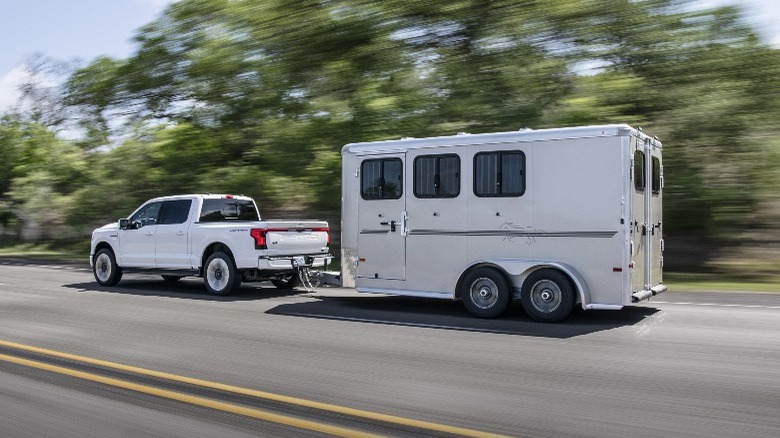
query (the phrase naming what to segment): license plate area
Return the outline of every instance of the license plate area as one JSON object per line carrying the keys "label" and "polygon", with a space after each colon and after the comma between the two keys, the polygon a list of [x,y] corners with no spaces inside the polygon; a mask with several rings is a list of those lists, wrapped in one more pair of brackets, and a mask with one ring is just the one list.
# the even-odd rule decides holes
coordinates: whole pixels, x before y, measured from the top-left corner
{"label": "license plate area", "polygon": [[311,267],[313,260],[313,258],[302,256],[295,256],[292,260],[293,267],[297,268],[306,267]]}

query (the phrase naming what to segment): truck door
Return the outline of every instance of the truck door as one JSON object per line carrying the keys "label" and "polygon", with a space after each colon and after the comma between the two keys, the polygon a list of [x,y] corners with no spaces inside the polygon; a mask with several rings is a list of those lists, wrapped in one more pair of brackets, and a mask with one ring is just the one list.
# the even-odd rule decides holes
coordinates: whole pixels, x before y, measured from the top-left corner
{"label": "truck door", "polygon": [[173,269],[191,269],[189,249],[189,227],[191,222],[187,220],[190,215],[192,204],[191,198],[181,200],[173,200],[164,202],[156,230],[155,248],[156,262],[156,268]]}
{"label": "truck door", "polygon": [[157,226],[158,217],[162,206],[162,202],[155,202],[146,205],[139,210],[129,218],[129,228],[119,231],[121,265],[128,267],[151,268],[155,268],[155,237]]}
{"label": "truck door", "polygon": [[632,197],[631,234],[632,290],[637,291],[649,289],[662,282],[662,187],[663,179],[662,175],[661,150],[649,137],[644,139],[634,139],[632,167],[633,192]]}
{"label": "truck door", "polygon": [[358,200],[358,279],[405,280],[406,244],[406,205],[404,187],[405,154],[389,154],[385,155],[366,157],[360,160],[359,176],[360,180],[360,196]]}

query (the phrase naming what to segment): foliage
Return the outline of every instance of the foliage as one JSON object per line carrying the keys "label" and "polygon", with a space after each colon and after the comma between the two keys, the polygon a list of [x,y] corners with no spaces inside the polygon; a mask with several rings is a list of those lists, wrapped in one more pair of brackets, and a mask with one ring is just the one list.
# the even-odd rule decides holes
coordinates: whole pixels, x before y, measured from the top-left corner
{"label": "foliage", "polygon": [[137,51],[126,59],[99,58],[70,74],[60,99],[81,127],[76,141],[53,135],[65,124],[45,111],[4,116],[0,124],[0,202],[7,207],[0,218],[35,216],[44,203],[63,206],[57,218],[45,218],[71,235],[128,213],[141,201],[155,195],[186,192],[237,192],[257,197],[263,210],[340,210],[340,149],[345,143],[391,138],[599,123],[630,123],[660,137],[665,145],[665,231],[669,234],[695,233],[709,239],[731,235],[754,224],[757,212],[774,202],[780,177],[772,164],[777,162],[776,121],[780,111],[779,52],[762,44],[743,20],[738,8],[698,9],[684,0],[537,0],[321,1],[182,0],[172,5],[158,18],[141,29],[136,36]]}

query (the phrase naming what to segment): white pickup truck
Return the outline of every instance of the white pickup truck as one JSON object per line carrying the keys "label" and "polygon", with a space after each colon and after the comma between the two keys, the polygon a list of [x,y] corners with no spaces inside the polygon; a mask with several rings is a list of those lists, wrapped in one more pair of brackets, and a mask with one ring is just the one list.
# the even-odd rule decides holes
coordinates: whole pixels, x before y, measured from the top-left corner
{"label": "white pickup truck", "polygon": [[155,198],[144,203],[128,217],[94,230],[92,235],[89,261],[97,282],[104,286],[116,286],[125,272],[151,273],[161,274],[166,281],[177,281],[186,275],[203,277],[206,288],[211,294],[224,295],[237,289],[242,281],[271,280],[276,287],[283,289],[292,288],[298,280],[298,268],[324,267],[329,259],[328,222],[311,220],[285,220],[261,221],[256,205],[251,198],[243,196],[209,194],[205,195],[184,195]]}

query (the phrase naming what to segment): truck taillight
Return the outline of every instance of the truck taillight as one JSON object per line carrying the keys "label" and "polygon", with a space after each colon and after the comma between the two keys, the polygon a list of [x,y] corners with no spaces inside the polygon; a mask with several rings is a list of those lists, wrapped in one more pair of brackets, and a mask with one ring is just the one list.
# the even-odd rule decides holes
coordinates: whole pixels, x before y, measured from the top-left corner
{"label": "truck taillight", "polygon": [[254,228],[249,231],[251,236],[255,242],[255,249],[267,249],[267,244],[266,235],[269,229],[265,228]]}

